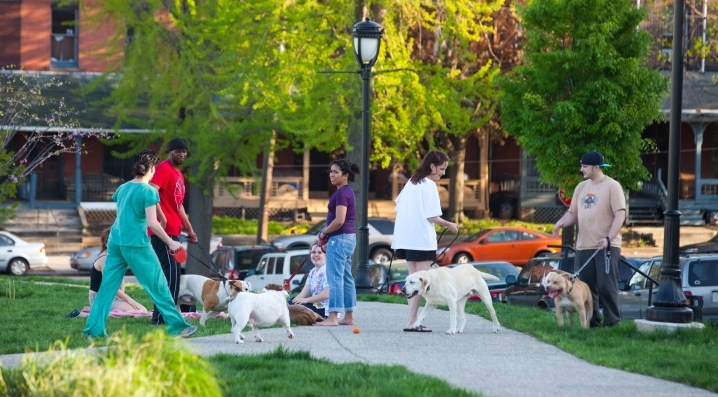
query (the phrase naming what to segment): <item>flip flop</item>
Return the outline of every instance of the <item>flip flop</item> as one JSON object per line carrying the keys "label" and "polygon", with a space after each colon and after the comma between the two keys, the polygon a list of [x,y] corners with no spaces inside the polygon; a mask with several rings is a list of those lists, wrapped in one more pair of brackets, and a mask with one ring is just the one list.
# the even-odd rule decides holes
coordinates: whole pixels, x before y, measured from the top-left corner
{"label": "flip flop", "polygon": [[422,325],[419,325],[421,326],[410,328],[406,328],[402,330],[405,332],[420,332],[424,333],[428,332],[432,332],[432,330]]}

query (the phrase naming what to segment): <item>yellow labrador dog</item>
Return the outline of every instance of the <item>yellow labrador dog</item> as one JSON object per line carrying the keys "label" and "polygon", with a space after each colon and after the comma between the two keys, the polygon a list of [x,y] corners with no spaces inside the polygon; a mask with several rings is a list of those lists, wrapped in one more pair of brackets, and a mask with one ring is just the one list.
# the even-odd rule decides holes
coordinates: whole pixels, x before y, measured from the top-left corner
{"label": "yellow labrador dog", "polygon": [[466,322],[465,311],[465,305],[470,296],[478,295],[489,311],[493,322],[493,332],[497,332],[500,327],[492,303],[492,299],[485,280],[500,281],[497,277],[479,271],[470,264],[464,264],[451,268],[441,267],[424,271],[415,272],[407,277],[402,292],[409,300],[418,294],[424,297],[426,304],[419,313],[414,327],[420,326],[427,315],[439,305],[448,305],[450,314],[450,327],[446,333],[451,334],[462,333]]}
{"label": "yellow labrador dog", "polygon": [[546,273],[542,281],[542,285],[546,291],[549,298],[554,299],[555,303],[557,321],[559,326],[563,326],[564,323],[563,312],[567,312],[570,325],[573,326],[573,313],[578,313],[580,323],[582,328],[588,328],[588,324],[592,318],[593,308],[592,294],[588,285],[577,278],[572,279],[572,274],[559,270],[554,269]]}

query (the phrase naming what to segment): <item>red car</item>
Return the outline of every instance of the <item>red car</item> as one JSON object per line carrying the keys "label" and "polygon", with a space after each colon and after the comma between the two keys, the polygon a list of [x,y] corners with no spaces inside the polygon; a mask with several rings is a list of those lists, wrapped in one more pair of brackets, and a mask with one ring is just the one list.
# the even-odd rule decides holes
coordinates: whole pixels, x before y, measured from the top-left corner
{"label": "red car", "polygon": [[440,244],[436,255],[442,259],[438,263],[443,266],[453,263],[466,263],[476,261],[506,261],[518,266],[522,266],[535,256],[545,253],[553,253],[560,252],[560,248],[550,248],[549,245],[561,245],[561,240],[535,230],[517,227],[494,227],[481,230],[471,235],[462,241],[453,242],[442,257],[442,253],[449,244]]}

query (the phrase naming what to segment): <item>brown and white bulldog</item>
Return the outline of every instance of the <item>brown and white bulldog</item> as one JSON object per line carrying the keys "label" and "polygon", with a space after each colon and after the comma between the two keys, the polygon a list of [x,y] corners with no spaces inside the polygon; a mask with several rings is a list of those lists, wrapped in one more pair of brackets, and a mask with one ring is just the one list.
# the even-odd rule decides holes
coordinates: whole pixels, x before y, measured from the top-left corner
{"label": "brown and white bulldog", "polygon": [[554,269],[545,274],[542,284],[546,291],[549,298],[554,299],[556,311],[556,316],[559,326],[563,326],[564,323],[563,312],[567,312],[570,325],[573,326],[573,313],[578,313],[580,323],[582,328],[587,328],[593,313],[593,303],[590,289],[586,283],[577,278],[572,278],[572,274],[559,270]]}
{"label": "brown and white bulldog", "polygon": [[[296,322],[302,325],[306,326],[315,324],[316,322],[320,322],[324,320],[324,318],[315,312],[308,308],[303,305],[288,304],[289,313],[291,322]],[[265,290],[283,291],[282,285],[274,284],[270,283],[265,286]]]}
{"label": "brown and white bulldog", "polygon": [[230,286],[234,285],[238,291],[246,292],[250,290],[251,285],[245,281],[234,280],[228,281],[216,281],[200,275],[182,275],[180,278],[180,288],[178,296],[178,305],[183,304],[189,305],[194,304],[201,304],[203,307],[203,313],[200,319],[200,324],[204,325],[206,321],[216,316],[220,313],[228,309],[228,305],[231,297],[230,290]]}

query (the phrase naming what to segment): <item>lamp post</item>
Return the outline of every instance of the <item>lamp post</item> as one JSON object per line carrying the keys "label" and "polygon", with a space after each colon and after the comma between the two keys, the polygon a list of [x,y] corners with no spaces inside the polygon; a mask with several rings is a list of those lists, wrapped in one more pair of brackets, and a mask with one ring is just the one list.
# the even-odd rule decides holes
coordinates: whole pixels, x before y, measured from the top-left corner
{"label": "lamp post", "polygon": [[371,290],[371,280],[369,276],[368,255],[368,226],[367,221],[368,203],[370,126],[370,88],[371,70],[378,57],[381,39],[383,34],[383,27],[367,18],[353,26],[352,32],[355,56],[360,68],[359,72],[362,77],[362,139],[361,152],[362,156],[361,167],[361,193],[360,212],[358,221],[360,225],[357,236],[357,244],[359,248],[359,263],[357,267],[357,276],[355,281],[357,292],[366,292]]}
{"label": "lamp post", "polygon": [[675,0],[674,9],[673,43],[672,48],[672,74],[670,127],[669,146],[669,160],[667,209],[664,213],[665,217],[664,248],[663,263],[660,275],[660,285],[653,300],[654,304],[646,310],[646,320],[651,321],[673,323],[690,323],[693,319],[693,311],[686,306],[686,299],[681,288],[680,279],[679,247],[680,217],[681,213],[678,209],[678,190],[679,156],[682,105],[683,57],[682,45],[683,37],[684,0]]}

